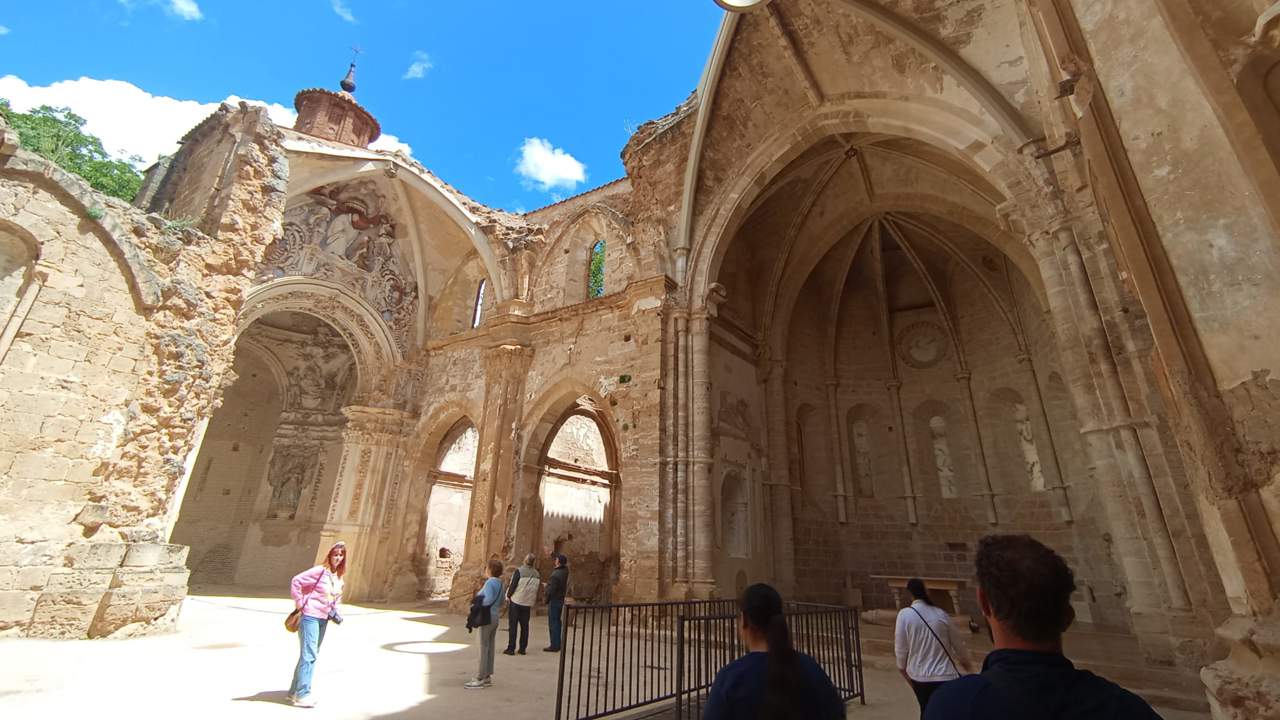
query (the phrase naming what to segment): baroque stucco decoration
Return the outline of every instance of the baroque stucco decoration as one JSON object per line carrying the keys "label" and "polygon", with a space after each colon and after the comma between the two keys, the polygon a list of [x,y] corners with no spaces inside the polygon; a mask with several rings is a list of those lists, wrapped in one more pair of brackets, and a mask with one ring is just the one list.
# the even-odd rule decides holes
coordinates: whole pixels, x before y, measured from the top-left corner
{"label": "baroque stucco decoration", "polygon": [[363,179],[346,185],[324,186],[307,193],[304,201],[286,211],[283,236],[268,248],[260,280],[268,280],[289,276],[307,276],[331,281],[351,290],[371,306],[391,329],[396,345],[403,354],[410,345],[419,305],[419,291],[397,236],[395,209],[372,179]]}

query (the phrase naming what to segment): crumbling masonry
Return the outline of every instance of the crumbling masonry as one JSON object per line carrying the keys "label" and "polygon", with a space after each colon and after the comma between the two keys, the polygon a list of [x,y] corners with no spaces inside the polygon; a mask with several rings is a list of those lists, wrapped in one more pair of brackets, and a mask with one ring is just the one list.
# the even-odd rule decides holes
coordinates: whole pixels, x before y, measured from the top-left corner
{"label": "crumbling masonry", "polygon": [[562,549],[579,558],[572,595],[603,600],[731,595],[749,581],[769,580],[795,598],[892,608],[894,577],[921,575],[954,584],[956,610],[975,615],[969,590],[973,542],[987,532],[1031,532],[1061,551],[1077,570],[1079,633],[1112,655],[1085,659],[1152,698],[1233,718],[1280,717],[1280,425],[1276,373],[1280,365],[1280,7],[1267,0],[724,0],[730,6],[698,90],[671,114],[642,126],[622,151],[626,177],[524,216],[481,207],[405,155],[368,150],[381,128],[353,91],[303,90],[295,129],[273,127],[260,108],[225,106],[185,136],[179,153],[153,168],[134,207],[105,197],[0,135],[0,632],[43,637],[113,637],[171,627],[189,584],[277,587],[339,537],[353,549],[349,595],[368,601],[471,593],[484,560]]}

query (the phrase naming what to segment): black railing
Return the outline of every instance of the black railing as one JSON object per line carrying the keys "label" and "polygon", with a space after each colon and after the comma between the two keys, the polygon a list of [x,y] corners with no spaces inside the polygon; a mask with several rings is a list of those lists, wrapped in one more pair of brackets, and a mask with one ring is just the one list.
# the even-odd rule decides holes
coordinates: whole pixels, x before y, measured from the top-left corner
{"label": "black railing", "polygon": [[[737,631],[737,609],[736,600],[711,600],[593,605],[565,605],[556,708],[556,720],[592,720],[668,701],[676,717],[700,718],[702,704],[718,669],[744,654]],[[813,656],[829,675],[844,700],[863,699],[862,665],[857,610],[834,606],[788,603],[785,609],[796,649]]]}
{"label": "black railing", "polygon": [[591,720],[675,698],[679,690],[676,683],[677,637],[681,617],[708,614],[726,614],[734,611],[737,602],[731,600],[708,600],[588,605],[567,604],[564,611],[556,710],[556,720]]}
{"label": "black railing", "polygon": [[[786,603],[785,611],[794,649],[813,657],[829,676],[842,700],[847,702],[857,699],[865,704],[858,612],[853,608],[802,603]],[[681,617],[677,632],[677,695],[674,702],[674,718],[701,718],[702,709],[717,672],[724,666],[742,656],[746,651],[738,634],[739,616],[735,613]]]}

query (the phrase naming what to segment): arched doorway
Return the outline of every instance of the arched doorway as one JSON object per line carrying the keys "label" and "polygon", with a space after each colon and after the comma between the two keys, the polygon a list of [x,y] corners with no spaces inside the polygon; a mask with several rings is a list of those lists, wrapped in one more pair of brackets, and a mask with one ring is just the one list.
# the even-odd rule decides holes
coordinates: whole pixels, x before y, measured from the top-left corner
{"label": "arched doorway", "polygon": [[463,417],[455,422],[445,434],[434,455],[423,527],[421,561],[423,569],[419,596],[430,599],[448,599],[454,578],[463,561],[468,517],[471,500],[479,437],[478,431],[469,418]]}
{"label": "arched doorway", "polygon": [[538,549],[540,569],[551,570],[550,553],[558,552],[567,556],[571,567],[569,595],[579,601],[603,602],[609,599],[618,573],[619,551],[617,450],[607,423],[591,398],[583,396],[562,412],[547,431],[539,453],[536,502],[529,508],[536,514],[534,541]]}
{"label": "arched doorway", "polygon": [[343,408],[350,401],[358,382],[355,358],[349,345],[332,325],[314,316],[296,311],[279,311],[263,315],[248,326],[238,339],[234,365],[235,379],[225,394],[223,404],[211,417],[189,479],[172,534],[172,541],[191,547],[188,559],[192,586],[208,585],[283,588],[293,574],[312,564],[329,507],[342,450]]}

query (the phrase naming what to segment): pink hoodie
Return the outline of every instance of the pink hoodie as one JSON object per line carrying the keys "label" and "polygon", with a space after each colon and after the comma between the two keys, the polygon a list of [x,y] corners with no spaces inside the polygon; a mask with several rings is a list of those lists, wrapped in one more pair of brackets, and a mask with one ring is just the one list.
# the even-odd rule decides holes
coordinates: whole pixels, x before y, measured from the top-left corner
{"label": "pink hoodie", "polygon": [[291,594],[296,606],[302,608],[303,616],[326,620],[341,599],[343,580],[323,565],[318,565],[295,576],[291,583]]}

